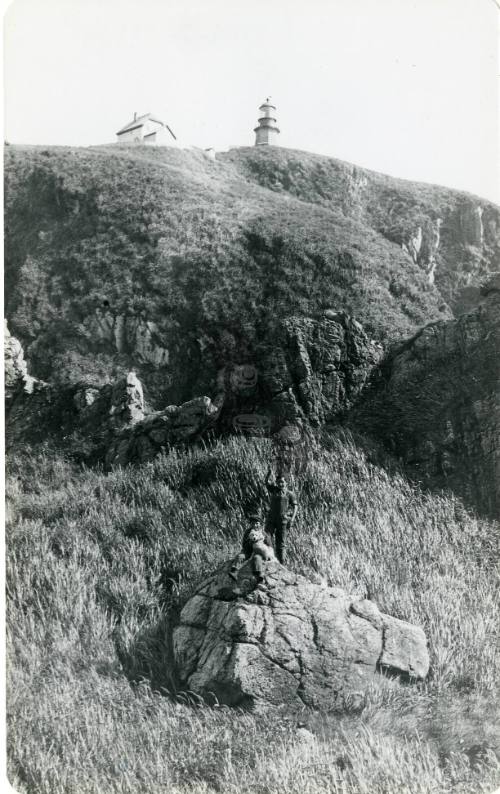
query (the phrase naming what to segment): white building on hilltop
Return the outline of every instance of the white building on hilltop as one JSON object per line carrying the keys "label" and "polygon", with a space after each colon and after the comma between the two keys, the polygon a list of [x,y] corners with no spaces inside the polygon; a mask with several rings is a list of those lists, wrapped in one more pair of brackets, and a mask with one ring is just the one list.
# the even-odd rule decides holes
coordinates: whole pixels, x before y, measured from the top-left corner
{"label": "white building on hilltop", "polygon": [[170,127],[156,117],[151,112],[138,117],[135,112],[133,120],[116,133],[118,143],[134,143],[154,145],[168,145],[173,146],[178,145],[177,139]]}

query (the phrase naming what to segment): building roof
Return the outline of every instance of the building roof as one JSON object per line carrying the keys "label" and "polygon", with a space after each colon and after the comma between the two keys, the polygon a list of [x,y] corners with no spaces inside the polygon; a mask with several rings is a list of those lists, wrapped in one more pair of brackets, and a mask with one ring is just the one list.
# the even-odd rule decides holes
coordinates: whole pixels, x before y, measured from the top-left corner
{"label": "building roof", "polygon": [[141,116],[137,116],[115,134],[120,135],[138,128],[142,127],[148,121],[158,124],[162,126],[166,127],[174,139],[176,139],[176,137],[168,125],[167,125],[151,113],[147,113]]}

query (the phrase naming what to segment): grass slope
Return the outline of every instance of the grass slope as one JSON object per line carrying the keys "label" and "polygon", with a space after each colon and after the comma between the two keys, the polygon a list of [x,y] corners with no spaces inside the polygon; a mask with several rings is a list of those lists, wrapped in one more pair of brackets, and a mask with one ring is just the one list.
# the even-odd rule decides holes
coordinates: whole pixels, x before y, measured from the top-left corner
{"label": "grass slope", "polygon": [[[196,341],[201,335],[211,339],[228,331],[244,337],[249,344],[272,334],[277,320],[290,314],[316,316],[325,308],[342,308],[355,315],[377,339],[405,337],[425,322],[451,316],[445,300],[435,285],[430,285],[425,272],[384,229],[376,215],[386,213],[378,199],[381,187],[370,181],[369,206],[353,197],[349,167],[335,160],[273,148],[269,151],[235,150],[211,162],[199,151],[110,146],[85,149],[9,146],[6,152],[6,310],[12,331],[25,344],[34,374],[47,380],[101,379],[135,363],[133,349],[117,352],[113,336],[107,340],[95,335],[88,320],[105,307],[109,314],[138,317],[156,323],[163,345],[171,351],[170,368],[178,373],[187,356],[193,371],[199,351]],[[413,204],[401,193],[398,209],[391,205],[391,215],[407,212],[405,233],[414,226]],[[188,383],[179,399],[193,396]],[[398,181],[386,179],[397,197]],[[452,204],[459,194],[444,191]]]}
{"label": "grass slope", "polygon": [[195,582],[237,550],[244,523],[244,509],[264,496],[262,484],[270,451],[267,440],[233,440],[185,452],[173,452],[141,467],[104,473],[80,469],[47,453],[26,451],[8,460],[7,600],[8,640],[8,739],[10,779],[18,791],[32,794],[168,792],[172,794],[253,793],[409,794],[491,792],[500,781],[499,738],[495,727],[498,673],[495,650],[498,580],[495,576],[497,526],[473,518],[453,499],[422,493],[399,476],[388,474],[346,437],[324,437],[322,447],[313,443],[299,484],[301,510],[290,540],[290,567],[374,599],[383,611],[422,624],[430,641],[431,675],[423,686],[397,687],[389,680],[367,694],[362,709],[344,714],[283,713],[280,709],[260,715],[204,706],[176,689],[167,635],[177,612]]}
{"label": "grass slope", "polygon": [[500,259],[500,215],[498,206],[471,194],[435,185],[399,179],[358,167],[346,162],[306,152],[277,147],[250,147],[231,151],[224,155],[246,178],[279,193],[287,193],[307,202],[325,207],[340,209],[344,215],[355,218],[398,246],[408,245],[411,239],[421,239],[414,254],[419,265],[427,270],[432,255],[433,261],[432,270],[436,285],[444,300],[460,313],[472,309],[474,293],[477,301],[477,288],[490,272],[498,270]]}

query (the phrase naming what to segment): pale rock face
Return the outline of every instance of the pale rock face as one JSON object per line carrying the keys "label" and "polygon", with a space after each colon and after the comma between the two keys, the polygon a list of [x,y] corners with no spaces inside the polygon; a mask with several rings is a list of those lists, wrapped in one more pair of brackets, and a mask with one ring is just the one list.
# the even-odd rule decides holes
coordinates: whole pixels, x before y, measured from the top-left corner
{"label": "pale rock face", "polygon": [[421,628],[381,613],[374,602],[356,600],[340,589],[317,585],[281,566],[275,559],[266,563],[266,583],[258,588],[248,561],[240,570],[237,583],[229,577],[230,560],[203,583],[185,605],[173,637],[174,653],[182,686],[228,705],[302,704],[321,709],[342,708],[352,696],[359,697],[379,680],[380,671],[412,680],[425,679],[430,666],[425,635]]}
{"label": "pale rock face", "polygon": [[428,274],[429,284],[433,285],[435,280],[436,262],[436,252],[438,251],[440,244],[442,219],[438,218],[436,221],[434,228],[434,236],[428,263]]}
{"label": "pale rock face", "polygon": [[4,322],[4,342],[5,364],[5,382],[6,390],[17,385],[19,381],[24,381],[27,375],[27,367],[22,346],[18,339],[12,336],[9,331],[6,319]]}
{"label": "pale rock face", "polygon": [[44,385],[28,374],[27,364],[24,358],[24,353],[23,348],[19,340],[11,335],[7,325],[7,321],[4,319],[4,363],[5,385],[5,393],[6,399],[12,398],[15,393],[20,390],[27,394],[31,394],[37,384]]}
{"label": "pale rock face", "polygon": [[442,220],[441,218],[437,218],[434,222],[427,222],[425,232],[421,226],[416,227],[414,233],[409,236],[407,240],[402,242],[402,249],[408,253],[416,264],[418,264],[426,270],[429,284],[434,284],[436,267],[436,255],[440,245]]}
{"label": "pale rock face", "polygon": [[159,329],[155,323],[141,318],[127,318],[126,334],[128,348],[132,350],[135,357],[140,361],[159,367],[167,365],[169,361],[169,351],[159,343]]}
{"label": "pale rock face", "polygon": [[342,205],[345,212],[356,212],[359,214],[363,201],[365,193],[369,183],[368,178],[358,169],[353,165],[343,176],[344,187]]}
{"label": "pale rock face", "polygon": [[86,319],[84,326],[88,335],[95,340],[108,343],[112,349],[119,353],[131,354],[138,363],[148,363],[157,367],[166,366],[169,361],[169,351],[161,343],[160,331],[155,323],[144,318],[131,315],[115,314],[108,310],[104,311],[97,309],[94,314]]}
{"label": "pale rock face", "polygon": [[418,262],[418,257],[422,244],[423,237],[422,228],[419,226],[414,236],[411,236],[406,244],[404,242],[402,245],[403,250],[410,254],[414,262]]}
{"label": "pale rock face", "polygon": [[129,372],[125,379],[117,383],[113,388],[109,412],[110,420],[114,428],[118,429],[123,426],[129,427],[144,419],[144,401],[142,385],[134,372]]}

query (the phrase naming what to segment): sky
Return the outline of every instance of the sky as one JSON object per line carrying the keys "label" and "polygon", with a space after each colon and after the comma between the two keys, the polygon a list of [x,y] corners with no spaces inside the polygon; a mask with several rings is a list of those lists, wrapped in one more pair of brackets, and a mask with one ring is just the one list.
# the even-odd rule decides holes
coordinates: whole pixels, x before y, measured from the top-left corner
{"label": "sky", "polygon": [[4,136],[9,142],[84,146],[115,141],[115,133],[137,113],[153,112],[167,123],[184,145],[221,148],[253,145],[259,105],[269,94],[277,108],[280,145],[328,155],[395,176],[460,188],[500,203],[498,7],[493,0],[267,0],[13,0],[4,16]]}

